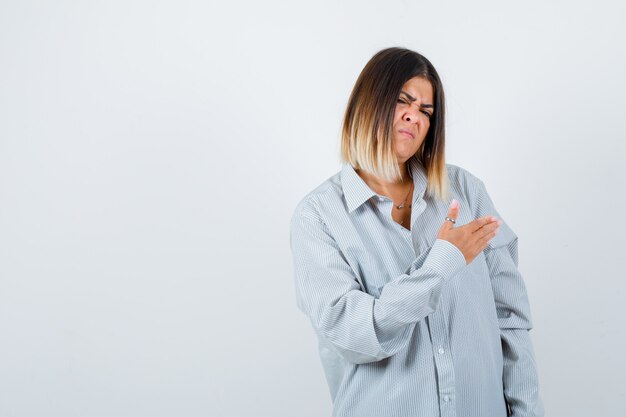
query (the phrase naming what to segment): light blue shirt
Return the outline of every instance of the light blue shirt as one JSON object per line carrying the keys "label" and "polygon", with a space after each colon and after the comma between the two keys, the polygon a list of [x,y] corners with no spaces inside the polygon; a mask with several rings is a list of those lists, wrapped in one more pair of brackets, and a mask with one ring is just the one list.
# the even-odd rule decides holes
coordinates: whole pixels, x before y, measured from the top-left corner
{"label": "light blue shirt", "polygon": [[293,256],[297,307],[309,317],[319,341],[319,352],[333,403],[333,417],[507,417],[509,408],[512,416],[543,417],[543,405],[539,395],[537,371],[529,331],[532,327],[528,295],[518,265],[517,237],[495,209],[482,181],[459,166],[447,164],[451,197],[460,201],[460,209],[455,228],[483,216],[492,215],[503,221],[499,231],[483,252],[467,265],[461,251],[448,241],[435,238],[448,212],[449,204],[426,197],[426,174],[420,163],[412,158],[408,163],[414,183],[410,231],[396,222],[391,217],[392,200],[374,192],[348,164],[303,198],[291,218],[290,243]]}

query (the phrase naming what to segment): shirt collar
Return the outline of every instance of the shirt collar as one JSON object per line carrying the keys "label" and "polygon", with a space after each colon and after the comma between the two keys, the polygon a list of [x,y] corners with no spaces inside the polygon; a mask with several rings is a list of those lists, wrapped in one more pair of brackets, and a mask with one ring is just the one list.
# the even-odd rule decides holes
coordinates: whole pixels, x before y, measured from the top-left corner
{"label": "shirt collar", "polygon": [[[377,194],[367,185],[350,164],[345,162],[342,164],[341,177],[341,182],[348,209],[350,213],[360,206],[366,201]],[[419,198],[423,197],[427,184],[427,178],[424,167],[416,158],[412,157],[408,161],[414,184],[413,203]]]}

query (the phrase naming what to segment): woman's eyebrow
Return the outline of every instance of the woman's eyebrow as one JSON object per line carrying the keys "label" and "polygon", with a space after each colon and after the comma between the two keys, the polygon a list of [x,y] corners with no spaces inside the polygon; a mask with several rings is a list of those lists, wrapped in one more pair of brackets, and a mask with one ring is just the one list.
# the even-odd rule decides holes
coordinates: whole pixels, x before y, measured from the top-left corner
{"label": "woman's eyebrow", "polygon": [[[401,91],[401,93],[406,95],[408,99],[412,102],[416,101],[416,98],[412,97],[411,95],[404,91]],[[433,108],[435,107],[431,104],[421,104],[420,107],[429,108]]]}

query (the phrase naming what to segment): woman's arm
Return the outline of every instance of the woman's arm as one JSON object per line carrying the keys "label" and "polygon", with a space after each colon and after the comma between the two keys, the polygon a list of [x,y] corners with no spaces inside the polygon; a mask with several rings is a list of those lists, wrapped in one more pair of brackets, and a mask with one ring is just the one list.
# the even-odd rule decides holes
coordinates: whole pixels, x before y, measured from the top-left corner
{"label": "woman's arm", "polygon": [[388,282],[377,299],[362,290],[354,273],[324,223],[319,219],[296,213],[291,220],[290,241],[294,262],[296,296],[298,306],[310,319],[315,329],[343,358],[352,363],[359,364],[378,361],[393,355],[406,346],[410,339],[414,324],[436,310],[443,283],[467,265],[463,254],[454,244],[442,239],[437,239],[432,247],[418,258],[405,273]]}

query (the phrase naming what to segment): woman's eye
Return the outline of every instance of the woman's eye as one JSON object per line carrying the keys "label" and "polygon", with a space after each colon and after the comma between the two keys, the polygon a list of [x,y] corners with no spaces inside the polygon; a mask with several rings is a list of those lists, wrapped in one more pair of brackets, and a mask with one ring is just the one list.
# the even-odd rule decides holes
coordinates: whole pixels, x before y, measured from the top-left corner
{"label": "woman's eye", "polygon": [[[410,103],[404,99],[403,98],[399,98],[397,101],[397,103],[405,104],[410,105]],[[426,115],[429,120],[430,118],[431,120],[432,116],[428,111],[424,110],[420,110],[422,113]]]}

